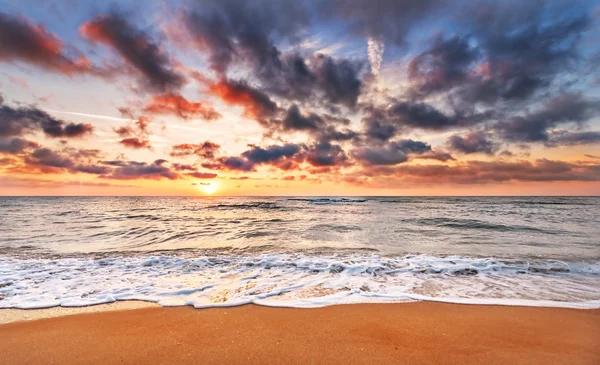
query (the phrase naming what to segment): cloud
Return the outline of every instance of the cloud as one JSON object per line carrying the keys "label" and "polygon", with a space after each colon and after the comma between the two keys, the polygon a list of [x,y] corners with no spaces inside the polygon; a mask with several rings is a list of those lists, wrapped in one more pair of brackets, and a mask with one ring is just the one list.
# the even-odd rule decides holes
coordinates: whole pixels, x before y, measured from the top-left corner
{"label": "cloud", "polygon": [[438,35],[434,39],[431,47],[413,58],[408,65],[408,74],[411,85],[411,93],[416,96],[426,96],[433,93],[448,90],[463,83],[469,79],[472,63],[479,58],[481,51],[470,44],[469,37],[454,36],[446,40],[442,36]]}
{"label": "cloud", "polygon": [[198,117],[207,121],[212,121],[221,118],[221,114],[216,111],[210,104],[202,102],[190,102],[181,95],[180,94],[169,94],[153,95],[151,101],[144,109],[145,112],[156,114],[170,114],[178,116],[183,119],[189,119],[194,117]]}
{"label": "cloud", "polygon": [[79,54],[76,60],[66,54],[62,41],[51,34],[42,26],[34,24],[23,17],[19,16],[15,16],[0,12],[0,62],[24,62],[44,69],[50,71],[70,75],[89,71],[91,68],[91,63],[84,57]]}
{"label": "cloud", "polygon": [[600,143],[600,132],[596,131],[578,132],[574,132],[562,131],[560,132],[552,133],[546,143],[546,145],[550,147],[563,146],[571,146],[578,145],[593,144]]}
{"label": "cloud", "polygon": [[192,165],[187,164],[173,163],[172,166],[175,170],[180,171],[196,171],[196,167]]}
{"label": "cloud", "polygon": [[296,43],[300,38],[301,33],[310,23],[310,4],[303,2],[260,0],[251,2],[245,1],[229,1],[206,4],[181,12],[181,21],[184,25],[185,31],[174,32],[178,40],[187,33],[192,44],[203,54],[207,54],[211,67],[221,78],[225,78],[230,67],[234,64],[249,69],[251,73],[261,84],[260,89],[282,98],[294,101],[305,101],[310,98],[324,103],[344,105],[350,107],[355,107],[362,84],[358,76],[363,63],[342,59],[337,59],[321,54],[313,55],[307,58],[295,52],[283,54],[275,44],[274,39]]}
{"label": "cloud", "polygon": [[380,0],[375,2],[367,0],[356,0],[349,4],[343,0],[328,0],[319,3],[318,13],[326,20],[331,21],[331,17],[341,19],[350,31],[365,38],[373,38],[398,45],[405,45],[406,37],[413,25],[428,17],[433,17],[442,7],[446,0],[409,0],[405,1],[389,0]]}
{"label": "cloud", "polygon": [[358,76],[363,64],[343,59],[339,60],[335,60],[331,57],[319,54],[312,60],[311,65],[315,64],[311,68],[316,76],[317,82],[323,92],[326,99],[331,103],[344,105],[348,107],[354,107],[361,92],[362,84]]}
{"label": "cloud", "polygon": [[[552,2],[546,1],[524,3],[516,13],[514,3],[473,3],[468,12],[471,16],[463,20],[470,29],[482,58],[481,63],[476,69],[471,69],[473,74],[463,85],[459,85],[457,96],[465,103],[481,103],[493,105],[499,102],[521,102],[535,96],[538,91],[546,89],[562,74],[584,69],[579,63],[582,59],[579,48],[579,42],[591,23],[588,15],[581,15],[579,9],[570,13],[566,13]],[[448,59],[448,63],[457,67],[464,72],[467,65]]]}
{"label": "cloud", "polygon": [[423,142],[406,139],[404,140],[390,142],[382,146],[374,147],[366,147],[354,149],[352,152],[353,157],[366,165],[394,165],[408,161],[410,155],[413,154],[419,155],[431,151],[431,146]]}
{"label": "cloud", "polygon": [[468,161],[459,163],[453,166],[443,165],[410,165],[388,166],[373,166],[367,173],[376,180],[384,179],[387,187],[404,186],[408,183],[423,186],[428,186],[446,184],[495,184],[511,182],[541,182],[564,181],[600,181],[600,165],[580,164],[544,159],[540,159],[533,161],[519,161],[515,162],[499,161]]}
{"label": "cloud", "polygon": [[481,153],[492,155],[500,148],[495,142],[490,139],[491,137],[488,133],[481,131],[474,131],[463,136],[455,134],[448,139],[448,145],[450,149],[464,154]]}
{"label": "cloud", "polygon": [[175,180],[181,177],[176,171],[173,171],[165,160],[159,159],[150,164],[144,162],[128,161],[106,161],[105,164],[115,166],[119,166],[106,174],[99,177],[107,179],[126,180],[143,179],[158,180],[162,179]]}
{"label": "cloud", "polygon": [[281,39],[295,39],[301,30],[307,26],[309,21],[307,10],[302,2],[294,2],[270,0],[245,1],[244,0],[204,3],[200,3],[182,12],[182,22],[189,33],[194,46],[203,54],[207,54],[211,68],[223,77],[232,63],[242,63],[250,64],[257,73],[263,68],[273,68],[279,61],[279,51],[272,41],[271,37],[277,37]]}
{"label": "cloud", "polygon": [[185,175],[199,179],[212,179],[217,177],[217,174],[213,173],[203,172],[191,172],[193,173],[188,173]]}
{"label": "cloud", "polygon": [[81,34],[94,43],[101,43],[115,49],[126,63],[143,75],[142,85],[155,92],[164,92],[180,89],[186,82],[185,78],[175,70],[173,62],[164,52],[151,36],[127,21],[123,15],[112,13],[98,16],[82,25],[80,29]]}
{"label": "cloud", "polygon": [[339,145],[335,145],[327,141],[321,141],[310,147],[306,154],[306,161],[316,167],[339,167],[344,166],[348,158],[343,149]]}
{"label": "cloud", "polygon": [[138,186],[133,185],[123,185],[111,184],[103,182],[76,181],[70,180],[51,180],[43,179],[25,178],[9,176],[0,176],[0,183],[3,187],[28,188],[62,188],[76,186],[91,187],[130,188]]}
{"label": "cloud", "polygon": [[182,144],[174,145],[170,154],[173,157],[180,157],[196,155],[204,159],[214,159],[220,148],[220,145],[210,141],[206,141],[198,144]]}
{"label": "cloud", "polygon": [[391,122],[384,119],[387,118],[381,114],[383,113],[375,112],[377,113],[372,113],[364,118],[362,120],[365,135],[372,140],[387,141],[396,135],[398,127]]}
{"label": "cloud", "polygon": [[249,86],[245,81],[224,80],[210,85],[210,91],[215,95],[222,99],[226,103],[230,105],[238,105],[244,107],[244,116],[256,119],[263,119],[274,115],[278,108],[276,103],[271,100],[268,95],[260,91]]}
{"label": "cloud", "polygon": [[525,142],[541,142],[549,140],[548,129],[564,123],[583,123],[596,115],[600,110],[600,102],[586,99],[581,93],[565,93],[548,101],[539,110],[521,115],[514,116],[505,120],[499,122],[492,127],[505,139],[510,141]]}
{"label": "cloud", "polygon": [[441,150],[432,150],[413,157],[415,159],[426,159],[437,160],[443,162],[451,161],[456,160],[450,153],[445,152]]}
{"label": "cloud", "polygon": [[256,167],[261,165],[268,164],[285,169],[289,169],[291,165],[296,163],[295,158],[299,156],[304,147],[297,144],[286,144],[284,145],[272,145],[265,148],[253,146],[248,150],[244,152],[239,156],[232,156],[222,157],[211,163],[203,163],[202,166],[209,169],[222,170],[226,170],[247,171],[245,172],[255,171]]}
{"label": "cloud", "polygon": [[388,114],[392,119],[397,120],[400,124],[417,128],[439,130],[458,126],[460,123],[466,121],[456,115],[454,116],[447,115],[426,103],[397,102],[388,110]]}
{"label": "cloud", "polygon": [[268,119],[260,120],[259,123],[267,129],[266,135],[271,137],[275,134],[281,134],[299,132],[304,132],[312,139],[323,142],[340,141],[348,141],[358,138],[358,133],[346,127],[350,124],[350,120],[345,118],[336,117],[326,114],[318,114],[300,109],[297,104],[291,104],[285,113],[281,109],[278,117]]}
{"label": "cloud", "polygon": [[29,172],[54,173],[62,173],[66,172],[73,173],[102,174],[108,173],[110,169],[104,166],[97,165],[90,161],[90,157],[100,157],[100,152],[97,150],[71,150],[57,151],[47,148],[40,147],[36,149],[29,155],[24,158],[24,162],[29,167],[34,169]]}
{"label": "cloud", "polygon": [[15,154],[19,154],[31,149],[39,147],[39,144],[35,142],[20,138],[0,138],[0,153]]}
{"label": "cloud", "polygon": [[132,137],[128,138],[125,138],[118,142],[126,147],[134,149],[149,149],[151,148],[150,143],[150,141],[146,139],[141,139],[137,137]]}
{"label": "cloud", "polygon": [[78,123],[67,123],[62,120],[54,118],[45,112],[32,106],[26,107],[13,107],[3,104],[0,107],[0,137],[11,137],[21,136],[35,132],[39,130],[43,131],[47,136],[55,138],[79,138],[92,133],[94,127],[90,124]]}
{"label": "cloud", "polygon": [[316,114],[312,113],[305,114],[301,114],[300,110],[296,104],[292,104],[288,109],[286,115],[283,120],[282,126],[284,130],[290,130],[294,131],[303,130],[316,130],[323,126],[324,122],[322,118]]}
{"label": "cloud", "polygon": [[445,130],[474,125],[488,120],[491,116],[491,112],[473,112],[456,110],[452,113],[446,113],[427,103],[422,102],[402,101],[395,101],[388,105],[376,106],[368,105],[363,108],[365,115],[362,120],[365,134],[371,140],[387,141],[396,135],[401,129],[414,128],[426,130]]}
{"label": "cloud", "polygon": [[377,77],[379,77],[380,70],[383,59],[383,55],[385,48],[383,42],[372,37],[368,37],[368,48],[367,52],[369,61],[371,68],[371,72]]}

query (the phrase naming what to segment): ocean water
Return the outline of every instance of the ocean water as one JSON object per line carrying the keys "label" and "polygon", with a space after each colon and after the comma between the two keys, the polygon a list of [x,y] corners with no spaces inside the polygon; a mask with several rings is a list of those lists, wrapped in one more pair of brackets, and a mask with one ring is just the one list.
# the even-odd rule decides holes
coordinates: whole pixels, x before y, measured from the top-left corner
{"label": "ocean water", "polygon": [[273,306],[312,307],[334,304],[369,302],[401,302],[422,300],[460,303],[600,308],[600,197],[392,197],[336,198],[272,197],[217,198],[99,197],[0,197],[0,308],[33,308],[89,305],[124,300],[145,300],[167,306],[188,305],[197,307],[228,306],[250,303]]}

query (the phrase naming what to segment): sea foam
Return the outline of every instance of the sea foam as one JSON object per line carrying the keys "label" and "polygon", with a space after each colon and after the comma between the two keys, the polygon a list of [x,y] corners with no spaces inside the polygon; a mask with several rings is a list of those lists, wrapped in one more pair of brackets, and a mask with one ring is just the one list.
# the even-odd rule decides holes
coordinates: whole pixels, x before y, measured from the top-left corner
{"label": "sea foam", "polygon": [[124,300],[138,300],[154,302],[164,306],[193,306],[199,308],[241,305],[251,303],[268,306],[309,308],[337,304],[424,301],[476,304],[535,306],[581,308],[600,308],[600,262],[568,262],[553,260],[523,260],[450,256],[410,255],[394,257],[358,254],[309,255],[300,253],[273,253],[269,254],[220,255],[133,255],[98,258],[88,257],[65,257],[56,259],[0,257],[0,308],[42,308],[58,306],[85,306]]}

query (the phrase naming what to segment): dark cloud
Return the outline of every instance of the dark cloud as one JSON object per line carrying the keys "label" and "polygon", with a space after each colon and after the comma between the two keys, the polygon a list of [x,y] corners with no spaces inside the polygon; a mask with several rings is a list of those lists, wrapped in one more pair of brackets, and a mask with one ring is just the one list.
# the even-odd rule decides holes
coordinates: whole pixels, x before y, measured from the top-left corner
{"label": "dark cloud", "polygon": [[346,127],[350,124],[350,120],[325,114],[320,115],[312,112],[300,110],[297,104],[292,104],[281,118],[276,118],[261,120],[260,123],[269,131],[265,134],[271,138],[275,133],[305,132],[311,139],[322,142],[330,142],[335,141],[339,142],[353,140],[359,137],[360,134]]}
{"label": "dark cloud", "polygon": [[180,171],[196,171],[196,167],[192,165],[187,164],[173,163],[172,165],[175,170]]}
{"label": "dark cloud", "polygon": [[336,61],[331,57],[319,54],[311,61],[311,69],[316,76],[317,82],[325,97],[330,103],[344,105],[348,107],[354,107],[361,92],[362,84],[358,76],[363,64],[342,59]]}
{"label": "dark cloud", "polygon": [[438,35],[434,40],[432,45],[429,49],[413,58],[408,65],[408,75],[411,82],[411,93],[421,96],[448,90],[463,83],[469,78],[470,69],[474,61],[478,59],[480,55],[480,51],[470,44],[470,37],[464,37],[456,36],[446,39]]}
{"label": "dark cloud", "polygon": [[239,157],[234,156],[232,157],[224,157],[219,159],[218,163],[212,164],[202,164],[203,167],[211,169],[215,169],[219,170],[221,169],[243,171],[249,172],[255,170],[255,165],[252,161]]}
{"label": "dark cloud", "polygon": [[220,145],[210,141],[206,141],[198,144],[184,144],[174,145],[170,154],[171,156],[176,157],[190,156],[195,155],[200,157],[204,159],[214,159],[220,148]]}
{"label": "dark cloud", "polygon": [[289,169],[296,164],[296,157],[300,156],[305,146],[294,144],[287,144],[283,145],[272,145],[265,148],[253,146],[248,150],[244,152],[239,156],[222,157],[210,163],[203,163],[202,166],[209,169],[220,170],[255,171],[257,166],[266,164],[276,166],[282,169]]}
{"label": "dark cloud", "polygon": [[296,101],[318,100],[324,103],[354,107],[363,86],[359,76],[363,63],[342,59],[335,59],[326,55],[318,54],[307,58],[297,53],[282,54],[275,44],[275,40],[297,42],[300,33],[309,23],[309,16],[306,2],[279,1],[269,0],[251,1],[230,0],[199,5],[196,9],[183,13],[183,23],[191,36],[192,41],[203,54],[208,53],[211,66],[223,79],[232,63],[248,67],[256,79],[260,81],[262,90],[286,99]]}
{"label": "dark cloud", "polygon": [[416,159],[426,159],[437,160],[443,162],[451,161],[456,159],[451,155],[452,154],[439,150],[433,150],[429,151],[414,157]]}
{"label": "dark cloud", "polygon": [[546,89],[560,75],[577,69],[577,65],[580,60],[579,42],[584,31],[589,27],[590,21],[587,15],[576,16],[577,11],[570,14],[549,1],[533,1],[519,6],[519,11],[515,11],[515,3],[475,3],[469,21],[473,23],[473,33],[484,55],[484,59],[476,74],[459,92],[465,102],[495,103],[500,100],[507,101],[521,101],[532,97],[536,91]]}
{"label": "dark cloud", "polygon": [[303,2],[268,0],[247,1],[239,0],[227,0],[216,2],[197,1],[192,8],[183,13],[183,23],[189,32],[196,47],[200,52],[209,54],[209,61],[213,69],[223,76],[233,62],[250,64],[257,74],[274,67],[278,67],[280,53],[272,39],[295,39],[301,30],[305,28],[309,21],[307,11]]}
{"label": "dark cloud", "polygon": [[288,158],[293,156],[301,151],[301,146],[296,144],[286,144],[281,146],[276,145],[268,146],[267,148],[263,148],[255,146],[248,150],[243,152],[241,156],[252,162],[256,164],[266,163],[278,160],[282,158]]}
{"label": "dark cloud", "polygon": [[132,24],[122,15],[113,13],[113,14],[100,15],[82,25],[79,31],[93,43],[102,43],[116,50],[126,63],[143,75],[143,85],[154,91],[163,92],[181,89],[185,82],[185,78],[174,69],[173,61],[165,54],[151,36]]}
{"label": "dark cloud", "polygon": [[49,136],[57,138],[77,138],[92,133],[94,127],[90,124],[76,123],[66,123],[60,120],[52,118],[50,119],[46,119],[42,121],[41,126],[44,133]]}
{"label": "dark cloud", "polygon": [[404,1],[390,0],[356,0],[349,2],[342,0],[328,0],[320,2],[319,14],[327,20],[332,16],[343,20],[346,25],[357,35],[379,39],[398,45],[403,45],[412,26],[424,19],[435,15],[442,7],[446,0],[408,0]]}
{"label": "dark cloud", "polygon": [[56,180],[51,180],[35,178],[25,178],[9,176],[0,176],[0,185],[4,187],[25,188],[63,188],[76,186],[93,187],[127,188],[138,187],[134,185],[120,185],[101,182],[78,181]]}
{"label": "dark cloud", "polygon": [[315,135],[316,139],[323,142],[332,142],[330,141],[340,142],[354,140],[358,139],[360,136],[360,134],[350,129],[346,128],[339,130],[333,125],[329,125],[324,128],[320,129]]}
{"label": "dark cloud", "polygon": [[298,54],[285,55],[281,62],[257,75],[262,84],[264,90],[285,99],[304,103],[309,102],[321,105],[332,110],[337,110],[337,106],[345,106],[352,109],[356,106],[359,97],[364,88],[360,75],[363,66],[362,62],[339,58],[334,58],[328,55],[318,54],[305,58]]}
{"label": "dark cloud", "polygon": [[[487,184],[526,181],[546,182],[553,181],[600,181],[600,165],[570,163],[545,159],[540,159],[533,161],[520,161],[516,162],[498,161],[468,161],[451,166],[445,165],[401,165],[392,167],[386,166],[374,166],[369,172],[372,176],[381,177],[394,177],[397,184],[402,184],[411,183],[421,186],[443,184]],[[394,181],[386,179],[386,185],[391,187]]]}
{"label": "dark cloud", "polygon": [[34,24],[20,16],[15,16],[0,12],[0,62],[25,62],[42,68],[51,71],[69,75],[77,73],[89,71],[91,68],[91,63],[84,57],[80,55],[75,59],[66,54],[62,41],[46,31],[43,26]]}
{"label": "dark cloud", "polygon": [[481,131],[475,131],[462,136],[457,134],[452,136],[448,139],[448,145],[450,149],[463,154],[482,153],[493,155],[500,147],[493,141],[488,133]]}
{"label": "dark cloud", "polygon": [[565,93],[546,102],[540,110],[522,115],[513,116],[496,124],[494,128],[502,137],[510,141],[521,142],[536,142],[549,140],[548,129],[564,123],[582,123],[597,115],[600,111],[600,102],[586,99],[582,94],[576,93]]}
{"label": "dark cloud", "polygon": [[316,167],[324,167],[341,166],[347,163],[348,158],[345,152],[339,145],[335,145],[327,141],[322,141],[310,147],[306,154],[306,161]]}
{"label": "dark cloud", "polygon": [[217,174],[213,173],[203,172],[193,172],[191,173],[186,173],[186,176],[195,177],[193,178],[202,179],[212,179],[217,177]]}
{"label": "dark cloud", "polygon": [[31,149],[39,147],[38,143],[21,138],[0,138],[0,153],[15,154],[19,154]]}
{"label": "dark cloud", "polygon": [[53,117],[43,111],[32,106],[28,107],[18,107],[14,108],[3,104],[0,107],[0,137],[14,137],[32,133],[39,130],[43,131],[47,136],[57,138],[78,138],[92,133],[94,127],[90,124],[78,123],[68,123]]}
{"label": "dark cloud", "polygon": [[390,142],[382,146],[357,148],[352,151],[352,156],[365,165],[394,165],[408,161],[410,155],[413,154],[419,155],[431,151],[431,146],[423,142],[407,139],[398,141]]}
{"label": "dark cloud", "polygon": [[170,114],[175,115],[183,119],[189,119],[194,117],[198,117],[207,121],[212,121],[221,118],[221,114],[216,111],[210,103],[202,102],[192,102],[185,99],[182,95],[170,93],[169,94],[153,95],[151,100],[148,105],[145,106],[144,111],[148,113],[157,114]]}
{"label": "dark cloud", "polygon": [[144,179],[159,180],[164,178],[170,180],[175,180],[182,177],[168,165],[167,161],[160,159],[150,164],[144,162],[128,161],[107,161],[106,164],[117,167],[108,173],[101,175],[100,178],[123,180]]}
{"label": "dark cloud", "polygon": [[103,174],[107,173],[111,170],[107,167],[92,163],[88,157],[98,157],[96,153],[90,154],[88,150],[84,150],[81,154],[73,154],[74,150],[57,151],[47,148],[37,148],[29,155],[25,157],[24,161],[26,165],[42,173],[60,173],[67,172],[72,173]]}
{"label": "dark cloud", "polygon": [[362,120],[365,135],[369,140],[382,141],[387,141],[396,135],[399,131],[407,129],[442,130],[455,129],[461,127],[470,126],[487,121],[492,116],[492,112],[481,112],[483,113],[455,110],[451,113],[446,113],[427,103],[406,101],[395,101],[392,104],[378,107],[374,106],[366,106],[364,109],[365,115]]}
{"label": "dark cloud", "polygon": [[388,122],[384,121],[375,115],[371,115],[366,117],[362,120],[364,127],[364,132],[367,137],[372,140],[387,141],[396,135],[398,127]]}
{"label": "dark cloud", "polygon": [[546,143],[546,145],[551,147],[560,146],[568,146],[590,144],[595,144],[600,143],[600,132],[595,131],[579,132],[575,132],[561,131],[563,132],[552,133],[549,139]]}
{"label": "dark cloud", "polygon": [[295,131],[300,130],[316,130],[323,126],[324,122],[322,118],[318,115],[314,113],[310,113],[303,115],[296,104],[292,104],[289,108],[283,120],[283,124],[282,125],[284,130],[291,130]]}
{"label": "dark cloud", "polygon": [[393,120],[397,120],[400,124],[416,128],[429,129],[445,129],[459,125],[462,119],[458,116],[451,116],[447,115],[428,104],[424,103],[396,102],[388,111],[389,115]]}

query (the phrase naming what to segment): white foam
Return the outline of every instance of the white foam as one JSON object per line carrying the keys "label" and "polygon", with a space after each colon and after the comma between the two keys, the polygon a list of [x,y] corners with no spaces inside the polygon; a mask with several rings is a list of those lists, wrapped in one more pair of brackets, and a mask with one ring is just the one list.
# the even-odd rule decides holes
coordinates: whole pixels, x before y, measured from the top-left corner
{"label": "white foam", "polygon": [[382,257],[375,255],[342,255],[314,256],[299,254],[265,254],[261,255],[219,255],[195,257],[161,256],[139,256],[102,258],[21,259],[12,257],[0,257],[0,308],[44,308],[58,306],[84,306],[124,300],[139,300],[157,303],[164,306],[193,306],[199,308],[241,305],[251,303],[268,306],[293,307],[317,307],[335,304],[422,301],[432,301],[469,304],[536,306],[579,308],[600,308],[600,262],[580,262],[509,260],[452,256],[440,257],[425,255],[413,255],[398,257]]}

